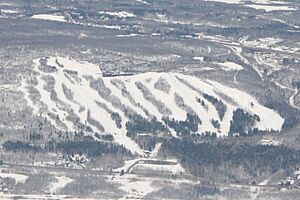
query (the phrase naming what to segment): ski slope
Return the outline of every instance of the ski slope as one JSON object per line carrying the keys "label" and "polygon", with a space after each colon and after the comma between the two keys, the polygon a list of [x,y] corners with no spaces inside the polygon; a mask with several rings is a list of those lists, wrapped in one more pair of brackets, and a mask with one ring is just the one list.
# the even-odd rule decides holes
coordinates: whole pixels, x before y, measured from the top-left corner
{"label": "ski slope", "polygon": [[[280,130],[284,120],[279,114],[272,110],[261,105],[255,98],[248,94],[237,89],[231,88],[219,83],[213,81],[201,79],[197,77],[178,73],[161,73],[151,72],[128,76],[102,77],[101,66],[86,62],[80,62],[68,57],[53,56],[55,57],[44,58],[46,65],[38,59],[33,61],[35,71],[39,72],[37,77],[38,85],[29,85],[28,81],[23,80],[21,89],[27,102],[29,107],[32,107],[34,114],[37,114],[41,105],[47,105],[47,111],[40,111],[42,115],[46,116],[50,113],[58,118],[49,118],[52,124],[58,128],[65,131],[74,131],[78,130],[78,124],[70,120],[70,115],[76,116],[81,124],[86,124],[92,128],[92,133],[108,134],[112,134],[117,142],[123,145],[132,151],[139,154],[143,154],[143,152],[137,144],[126,135],[127,131],[125,127],[126,122],[130,120],[128,116],[129,113],[138,114],[144,118],[155,117],[162,122],[162,116],[173,118],[177,120],[185,120],[188,110],[198,115],[201,121],[198,131],[200,133],[207,131],[215,132],[220,136],[225,136],[229,133],[230,123],[234,110],[238,108],[242,108],[248,112],[260,116],[260,121],[255,126],[261,130]],[[222,102],[227,107],[224,117],[220,118],[216,106],[202,96],[205,94],[209,95]],[[33,103],[29,98],[27,87],[34,87],[39,93],[41,97],[38,103]],[[158,89],[154,86],[162,78],[170,87],[167,92]],[[119,115],[121,119],[121,127],[117,127],[115,122],[111,116],[112,112]],[[220,128],[217,128],[212,125],[212,120],[217,120],[220,124]],[[175,100],[176,95],[180,97],[181,101],[180,106]],[[161,113],[162,109],[169,110],[169,114]],[[143,89],[137,87],[137,83],[143,84]],[[238,66],[231,66],[232,69],[239,70]],[[205,106],[198,102],[197,99],[201,99]],[[49,67],[50,71],[43,69]],[[49,81],[53,85],[47,85]],[[128,94],[124,95],[125,89]]]}

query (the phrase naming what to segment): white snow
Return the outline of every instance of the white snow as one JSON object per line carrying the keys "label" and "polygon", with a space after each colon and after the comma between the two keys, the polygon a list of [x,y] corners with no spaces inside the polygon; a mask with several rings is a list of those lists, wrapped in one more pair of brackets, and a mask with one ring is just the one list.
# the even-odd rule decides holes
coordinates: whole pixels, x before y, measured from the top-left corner
{"label": "white snow", "polygon": [[206,0],[204,1],[219,2],[223,3],[232,4],[241,5],[249,7],[256,9],[262,9],[266,11],[266,12],[277,11],[288,11],[297,10],[297,9],[291,6],[287,5],[287,2],[282,1],[264,0],[250,0],[252,1],[246,0]]}
{"label": "white snow", "polygon": [[[259,102],[254,98],[248,94],[237,89],[231,88],[229,88],[219,83],[212,81],[207,81],[210,83],[219,90],[231,97],[241,108],[243,108],[251,113],[257,114],[260,118],[260,122],[259,122],[255,125],[261,130],[281,130],[281,128],[284,122],[284,119],[276,112],[259,104]],[[251,103],[255,105],[251,106]]]}
{"label": "white snow", "polygon": [[109,78],[104,78],[103,81],[106,86],[106,87],[110,88],[110,89],[114,95],[115,96],[119,99],[121,100],[122,104],[124,104],[126,106],[130,107],[139,114],[144,117],[146,117],[146,113],[145,115],[144,111],[137,107],[133,106],[129,100],[123,96],[122,97],[122,93],[121,90],[117,89],[113,84],[112,85],[110,81],[111,79]]}
{"label": "white snow", "polygon": [[112,181],[111,179],[108,181],[119,184],[119,189],[124,190],[122,191],[126,192],[125,196],[119,199],[143,199],[143,197],[152,192],[155,190],[154,186],[152,185],[153,179],[151,178],[143,177],[139,177],[141,176],[130,174],[125,175],[127,176],[114,176]]}
{"label": "white snow", "polygon": [[57,56],[55,57],[50,57],[48,60],[48,64],[53,66],[57,66],[56,62],[55,61],[57,60],[59,64],[62,64],[65,70],[66,69],[76,71],[79,73],[79,74],[92,76],[96,78],[100,76],[101,74],[100,67],[97,65],[93,64],[89,62],[80,62],[68,57],[63,57]]}
{"label": "white snow", "polygon": [[[229,131],[229,127],[231,118],[226,118],[227,115],[230,115],[230,112],[229,107],[228,110],[225,114],[225,118],[221,121],[217,112],[216,108],[210,102],[205,99],[199,94],[193,90],[190,89],[182,84],[181,89],[177,91],[185,91],[185,92],[189,91],[188,95],[184,95],[186,96],[185,101],[196,99],[196,97],[200,97],[205,103],[206,104],[208,109],[203,108],[200,103],[192,103],[187,105],[189,105],[194,108],[194,109],[200,118],[202,122],[199,129],[208,131],[215,132],[216,130],[211,123],[211,119],[219,120],[221,122],[220,135],[226,135]],[[218,95],[215,94],[213,86],[206,83],[195,77],[177,74],[177,76],[185,80],[195,87],[197,89],[207,94],[215,97],[219,99]],[[227,107],[231,106],[227,105]],[[201,117],[204,116],[206,117]]]}
{"label": "white snow", "polygon": [[256,40],[249,40],[247,39],[241,40],[241,43],[244,45],[254,47],[267,48],[271,48],[277,45],[278,43],[283,41],[284,40],[280,38],[270,37],[266,37],[264,38],[260,38]]}
{"label": "white snow", "polygon": [[161,143],[157,143],[152,151],[150,155],[150,158],[156,158],[158,154],[159,150],[161,146]]}
{"label": "white snow", "polygon": [[[185,104],[189,106],[196,112],[200,119],[202,123],[199,126],[199,130],[213,131],[213,132],[217,130],[213,127],[213,126],[210,121],[210,119],[217,119],[219,118],[216,110],[214,106],[203,98],[201,98],[205,103],[207,106],[208,110],[207,110],[199,103],[195,101],[197,97],[198,98],[202,96],[197,92],[196,91],[191,89],[184,84],[179,81],[175,82],[174,80],[174,88],[176,88],[176,92],[183,98]],[[205,89],[203,90],[207,91],[207,87],[203,82],[198,79],[194,77],[178,74],[175,75],[177,76],[196,87],[196,88],[201,90],[204,91],[200,88],[197,88],[196,86],[202,83]],[[208,94],[210,93],[208,90]]]}
{"label": "white snow", "polygon": [[289,102],[292,107],[297,109],[300,110],[300,108],[296,105],[295,104],[295,97],[298,95],[299,91],[298,89],[294,89],[294,94],[289,98]]}
{"label": "white snow", "polygon": [[200,70],[203,71],[214,71],[215,69],[216,68],[208,67],[201,67]]}
{"label": "white snow", "polygon": [[244,0],[204,0],[207,1],[218,2],[230,4],[239,4]]}
{"label": "white snow", "polygon": [[100,11],[99,14],[103,14],[111,16],[113,16],[121,18],[130,18],[137,17],[132,13],[131,13],[124,11],[116,12],[104,11]]}
{"label": "white snow", "polygon": [[[56,113],[60,118],[66,114],[59,109],[58,110],[56,103],[52,101],[50,97],[50,93],[48,91],[44,90],[44,79],[43,81],[39,75],[37,78],[38,84],[35,86],[36,88],[39,92],[41,96],[41,101],[47,105],[49,111]],[[50,118],[49,119],[54,125],[55,123],[55,121]],[[59,128],[58,126],[57,128]]]}
{"label": "white snow", "polygon": [[[55,67],[59,70],[52,74],[55,79],[55,90],[58,96],[58,98],[70,106],[76,115],[80,117],[81,122],[85,123],[87,116],[87,111],[91,110],[91,117],[95,119],[99,119],[99,121],[104,128],[106,132],[113,134],[115,141],[122,144],[135,153],[143,154],[143,152],[136,143],[126,136],[126,131],[124,130],[126,119],[123,113],[115,108],[111,103],[99,96],[98,92],[92,89],[89,85],[89,81],[82,76],[86,75],[94,77],[95,79],[101,76],[99,66],[85,62],[78,62],[70,58],[66,58],[57,56],[48,58],[48,64]],[[39,75],[38,78],[38,84],[36,87],[39,91],[41,95],[41,99],[48,107],[52,111],[58,114],[62,122],[66,124],[69,130],[74,130],[73,124],[66,120],[67,113],[58,108],[55,102],[50,99],[50,93],[43,89],[43,81]],[[123,129],[118,129],[115,124],[115,123],[111,118],[110,114],[98,106],[95,101],[98,101],[107,105],[110,110],[117,111],[123,120]],[[131,105],[129,101],[122,96],[119,90],[118,90],[110,83],[110,79],[103,80],[113,92],[113,94],[121,99],[123,104],[124,103],[129,106]],[[78,72],[79,83],[73,84],[64,76],[66,69]],[[62,89],[62,82],[74,93],[74,102],[68,100],[65,96]],[[138,107],[131,107],[143,116],[146,116]],[[79,112],[80,105],[84,107],[86,111]],[[95,126],[90,125],[94,131],[99,131]],[[38,60],[35,60],[36,70],[38,65]],[[64,67],[59,67],[56,62],[57,62]]]}
{"label": "white snow", "polygon": [[[73,124],[65,119],[65,118],[67,114],[65,111],[65,108],[60,108],[57,104],[57,103],[52,100],[51,97],[51,93],[45,90],[44,87],[46,84],[46,83],[42,78],[41,76],[37,76],[37,79],[38,83],[36,87],[36,88],[39,92],[40,93],[42,102],[46,104],[48,108],[48,110],[56,114],[62,122],[63,123],[66,125],[68,130],[73,130]],[[50,120],[55,123],[54,121],[49,118],[49,120]]]}
{"label": "white snow", "polygon": [[134,0],[137,2],[142,3],[146,5],[150,5],[150,3],[146,1],[142,0]]}
{"label": "white snow", "polygon": [[16,183],[25,183],[28,178],[28,176],[20,174],[12,173],[3,172],[2,168],[1,170],[0,168],[0,178],[8,178],[15,179]]}
{"label": "white snow", "polygon": [[123,27],[125,26],[115,25],[97,25],[99,26],[95,25],[89,25],[91,26],[104,28],[108,29],[121,30],[125,30],[127,29]]}
{"label": "white snow", "polygon": [[[186,174],[185,169],[179,164],[177,160],[169,159],[164,161],[166,161],[173,163],[168,165],[156,164],[145,164],[145,161],[150,160],[163,161],[163,160],[142,158],[139,158],[127,161],[126,161],[124,166],[118,169],[113,170],[119,172],[124,169],[125,174],[121,176],[119,175],[114,175],[113,177],[109,177],[108,181],[119,185],[119,189],[120,189],[127,193],[120,199],[142,199],[148,194],[152,192],[161,188],[161,186],[152,183],[157,182],[164,180],[159,177],[147,177],[131,174],[127,172],[129,168],[136,168],[150,171],[167,173],[176,174]],[[168,184],[177,186],[183,183],[187,183],[194,184],[196,183],[186,179],[175,178],[177,179],[168,179]],[[157,150],[161,145],[156,145]]]}
{"label": "white snow", "polygon": [[[184,120],[186,119],[186,112],[177,106],[175,102],[174,95],[176,88],[172,87],[168,95],[165,92],[158,90],[154,88],[154,83],[160,78],[159,74],[155,73],[147,73],[142,76],[142,75],[139,76],[138,81],[140,81],[151,91],[155,98],[156,99],[165,104],[165,105],[172,113],[171,117],[173,117],[177,119]],[[164,78],[168,81],[171,86],[174,84],[174,77],[172,74],[164,73]],[[151,82],[147,82],[146,79],[150,79],[152,80]]]}
{"label": "white snow", "polygon": [[0,9],[0,13],[9,14],[15,14],[20,13],[16,10],[2,9]]}
{"label": "white snow", "polygon": [[240,65],[233,62],[226,62],[220,63],[221,62],[217,63],[214,63],[220,65],[223,70],[226,71],[238,71],[243,70],[243,67]]}
{"label": "white snow", "polygon": [[275,5],[267,5],[251,4],[246,4],[247,7],[250,7],[255,9],[264,10],[267,12],[276,11],[292,11],[297,10],[296,8],[289,6],[285,6],[279,5],[281,6]]}
{"label": "white snow", "polygon": [[115,35],[120,38],[134,37],[143,37],[146,35],[136,34],[130,33],[132,34],[122,35]]}
{"label": "white snow", "polygon": [[144,98],[142,92],[136,87],[135,83],[135,79],[134,79],[127,77],[120,77],[118,78],[124,82],[127,89],[135,101],[138,102],[146,108],[149,112],[150,113],[155,116],[159,119],[163,118],[162,117],[161,113],[159,111],[155,106]]}
{"label": "white snow", "polygon": [[[233,112],[236,108],[240,107],[252,113],[259,115],[261,120],[256,126],[262,130],[280,130],[284,120],[275,112],[262,106],[251,96],[237,89],[227,87],[222,84],[192,76],[172,72],[168,73],[162,73],[150,72],[129,76],[107,77],[102,77],[105,86],[111,90],[111,96],[120,100],[121,103],[147,119],[145,111],[139,107],[131,103],[127,98],[122,95],[121,90],[110,82],[114,79],[123,83],[135,102],[143,106],[151,116],[155,116],[158,120],[162,120],[162,115],[159,111],[158,108],[144,98],[142,92],[136,87],[135,82],[140,81],[147,87],[156,99],[164,103],[167,108],[172,112],[171,116],[178,120],[185,120],[187,111],[176,105],[174,95],[176,92],[182,98],[185,105],[193,110],[200,118],[202,123],[198,126],[201,132],[207,131],[218,132],[218,135],[226,136],[228,133]],[[68,57],[53,56],[48,58],[48,65],[55,66],[58,71],[51,73],[46,73],[55,79],[54,89],[58,98],[67,106],[61,109],[59,104],[50,98],[50,93],[43,88],[45,81],[41,79],[46,74],[38,69],[39,59],[34,60],[35,66],[35,70],[41,74],[37,76],[38,83],[35,87],[41,95],[41,101],[48,106],[48,110],[58,115],[60,120],[67,126],[68,130],[72,131],[76,129],[72,122],[67,120],[67,111],[71,109],[80,119],[81,123],[88,123],[92,128],[94,132],[103,132],[87,122],[87,111],[90,110],[91,117],[97,120],[105,128],[105,133],[111,133],[114,137],[115,141],[125,146],[133,152],[143,155],[144,153],[137,144],[126,135],[126,131],[125,124],[128,120],[124,112],[109,101],[101,97],[98,92],[90,87],[90,81],[85,78],[86,75],[94,79],[100,78],[102,74],[99,66],[88,62],[80,62]],[[203,92],[223,101],[228,108],[223,120],[221,120],[215,107],[203,97]],[[110,113],[96,104],[96,101],[106,105],[108,109],[114,112],[118,112],[122,120],[122,129],[118,128],[115,123],[111,118]],[[154,88],[154,85],[159,78],[166,79],[170,86],[169,94]],[[34,113],[38,112],[40,103],[34,104],[30,101],[26,84],[23,80],[21,90],[25,95],[28,105],[34,109]],[[242,69],[241,65],[231,62],[219,63],[230,70],[238,71]],[[73,100],[69,100],[65,95],[62,87],[63,83],[73,94]],[[218,93],[223,93],[235,101],[234,105],[221,98]],[[70,76],[71,81],[66,77],[67,73],[63,70],[73,70],[79,74]],[[211,122],[212,119],[220,121],[220,130],[216,129]],[[197,97],[205,102],[206,108],[196,101]],[[179,80],[181,79],[193,86],[191,88]],[[86,109],[80,111],[81,106]],[[171,129],[171,134],[176,135]],[[255,106],[250,106],[252,102]],[[56,123],[53,119],[51,122]],[[234,50],[239,52],[240,50]]]}
{"label": "white snow", "polygon": [[67,22],[67,21],[64,16],[57,15],[53,14],[37,14],[39,15],[34,15],[30,18],[36,19],[47,20],[54,21],[63,22]]}
{"label": "white snow", "polygon": [[193,57],[193,60],[198,61],[204,62],[202,61],[204,61],[204,57]]}
{"label": "white snow", "polygon": [[24,97],[27,102],[28,106],[33,109],[33,114],[38,114],[38,110],[39,110],[36,104],[35,106],[33,102],[29,97],[29,94],[27,86],[28,86],[25,81],[25,79],[22,79],[20,90],[24,93]]}
{"label": "white snow", "polygon": [[12,3],[0,2],[0,6],[13,6],[16,5]]}
{"label": "white snow", "polygon": [[52,195],[53,194],[59,191],[59,190],[64,188],[65,186],[73,181],[74,180],[70,178],[65,176],[55,176],[56,181],[51,183],[50,183],[49,187],[49,191]]}
{"label": "white snow", "polygon": [[173,175],[186,174],[186,172],[184,168],[178,163],[175,165],[167,165],[161,164],[163,165],[153,164],[138,164],[134,166],[134,169],[140,169],[150,171],[154,171],[166,173],[173,174]]}
{"label": "white snow", "polygon": [[[25,200],[58,200],[56,199],[64,200],[62,199],[71,200],[83,200],[78,198],[70,198],[70,196],[66,195],[47,195],[49,194],[43,195],[35,195],[31,194],[31,195],[26,194],[22,194],[22,199]],[[1,200],[11,200],[20,199],[20,194],[4,194],[0,192],[1,198]],[[88,200],[92,200],[94,199],[90,199]]]}

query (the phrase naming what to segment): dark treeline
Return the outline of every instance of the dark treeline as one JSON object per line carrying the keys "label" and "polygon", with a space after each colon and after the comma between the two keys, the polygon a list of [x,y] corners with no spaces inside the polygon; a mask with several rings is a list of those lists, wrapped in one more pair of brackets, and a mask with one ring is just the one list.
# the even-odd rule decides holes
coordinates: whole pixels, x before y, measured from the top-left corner
{"label": "dark treeline", "polygon": [[248,134],[252,135],[259,131],[258,130],[254,128],[255,123],[260,121],[260,120],[259,116],[255,115],[253,115],[239,108],[233,112],[233,117],[230,123],[230,128],[229,135],[231,135],[235,133],[237,133],[241,136],[247,136]]}
{"label": "dark treeline", "polygon": [[168,117],[163,118],[163,120],[167,125],[175,130],[178,136],[187,136],[191,134],[191,132],[197,132],[198,130],[198,124],[201,124],[201,121],[197,115],[192,115],[194,114],[187,113],[186,120],[184,121],[180,121],[173,119],[171,119]]}
{"label": "dark treeline", "polygon": [[106,154],[122,154],[127,156],[131,156],[130,151],[126,149],[126,148],[115,143],[109,142],[105,142],[95,141],[88,139],[84,140],[76,141],[63,141],[59,142],[51,141],[44,145],[30,144],[32,143],[21,141],[7,141],[2,145],[6,151],[21,152],[60,152],[68,154],[85,154],[89,156],[100,156]]}
{"label": "dark treeline", "polygon": [[216,109],[221,120],[222,120],[225,115],[225,114],[227,110],[227,108],[225,104],[220,100],[219,100],[216,98],[212,96],[207,94],[203,94],[203,97],[214,105]]}
{"label": "dark treeline", "polygon": [[132,116],[131,121],[126,122],[127,136],[131,137],[135,137],[137,133],[149,133],[156,134],[167,131],[167,127],[161,122],[158,121],[155,117],[150,120],[148,120],[138,115],[137,115],[133,117]]}
{"label": "dark treeline", "polygon": [[181,140],[173,138],[164,142],[161,149],[160,154],[164,156],[173,156],[177,157],[188,171],[193,174],[200,177],[208,177],[214,174],[219,174],[225,178],[240,180],[246,178],[252,178],[273,173],[279,170],[297,166],[300,162],[300,152],[283,146],[257,145],[245,143],[228,143],[224,140],[217,140],[198,144],[194,143],[189,140]]}
{"label": "dark treeline", "polygon": [[19,141],[9,141],[11,140],[7,141],[3,144],[3,148],[7,151],[20,152],[18,151],[26,152],[28,151],[39,152],[43,151],[43,148],[39,145],[35,145],[27,142]]}

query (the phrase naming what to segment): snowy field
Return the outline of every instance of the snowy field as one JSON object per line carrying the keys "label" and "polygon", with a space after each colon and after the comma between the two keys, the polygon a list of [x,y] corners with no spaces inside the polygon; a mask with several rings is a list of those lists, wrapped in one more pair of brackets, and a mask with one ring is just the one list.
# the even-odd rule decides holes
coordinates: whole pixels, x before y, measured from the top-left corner
{"label": "snowy field", "polygon": [[63,22],[67,22],[67,21],[64,16],[51,14],[37,14],[39,15],[34,15],[30,18],[34,19],[47,20],[54,21]]}
{"label": "snowy field", "polygon": [[3,169],[0,168],[0,178],[10,178],[15,180],[17,184],[18,183],[25,183],[28,178],[28,176],[20,174],[12,173],[8,172],[4,172]]}
{"label": "snowy field", "polygon": [[290,11],[297,10],[297,9],[291,6],[287,5],[287,2],[282,1],[264,0],[254,0],[250,1],[240,0],[205,0],[207,1],[218,2],[230,4],[237,4],[242,5],[256,9],[261,9],[267,11],[265,12],[278,11]]}

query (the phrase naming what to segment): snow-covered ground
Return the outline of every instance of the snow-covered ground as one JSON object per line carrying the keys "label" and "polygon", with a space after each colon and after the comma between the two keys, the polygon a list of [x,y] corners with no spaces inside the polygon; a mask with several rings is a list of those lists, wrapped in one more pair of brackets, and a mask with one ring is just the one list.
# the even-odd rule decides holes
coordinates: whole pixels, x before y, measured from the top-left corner
{"label": "snow-covered ground", "polygon": [[20,12],[16,10],[4,9],[0,9],[0,13],[9,14],[16,14]]}
{"label": "snow-covered ground", "polygon": [[[148,114],[155,116],[158,120],[162,120],[162,114],[159,107],[145,98],[141,90],[137,88],[136,82],[140,82],[149,90],[150,94],[157,102],[161,102],[163,106],[171,112],[170,116],[178,120],[185,120],[187,112],[183,107],[179,107],[175,101],[175,95],[180,96],[184,104],[199,116],[202,122],[199,126],[201,131],[212,131],[224,136],[228,134],[233,111],[239,107],[243,108],[250,112],[258,115],[261,120],[256,126],[264,130],[268,129],[279,130],[284,120],[276,112],[261,105],[251,96],[234,88],[230,88],[221,84],[207,80],[200,79],[196,77],[177,73],[162,73],[150,72],[131,76],[103,77],[99,66],[88,62],[79,62],[71,58],[65,57],[55,56],[47,59],[48,65],[56,67],[56,71],[52,73],[45,73],[39,69],[39,59],[34,60],[35,70],[41,74],[37,76],[38,83],[35,87],[39,92],[41,96],[41,102],[34,105],[28,97],[27,83],[23,80],[21,89],[29,106],[33,107],[34,113],[38,112],[39,106],[43,103],[48,106],[48,110],[58,116],[61,122],[65,125],[67,130],[73,131],[77,129],[72,122],[68,120],[68,110],[72,110],[80,119],[81,123],[88,123],[92,128],[94,132],[103,132],[99,127],[87,122],[88,110],[92,119],[99,119],[98,121],[103,127],[105,132],[113,134],[116,141],[142,156],[143,152],[136,143],[126,136],[125,123],[129,120],[126,116],[124,108],[128,108],[146,118]],[[202,97],[203,93],[208,94],[222,101],[226,104],[227,110],[223,119],[220,118],[216,109],[209,101]],[[103,87],[110,90],[110,94],[106,97],[98,95],[98,92],[90,87],[90,79],[94,80],[98,79],[103,82]],[[55,82],[54,89],[58,100],[51,98],[51,93],[44,88],[46,83],[43,77],[47,75],[52,77]],[[98,101],[112,111],[119,113],[122,120],[122,128],[118,128],[107,110],[97,105]],[[117,81],[123,84],[136,103],[143,106],[143,109],[130,101],[127,97],[122,94],[121,89],[112,84],[113,81]],[[166,80],[170,87],[169,92],[164,92],[155,88],[154,86],[160,78]],[[237,71],[243,69],[240,65],[230,62],[219,63],[224,69]],[[218,120],[221,126],[220,130],[215,129],[210,121],[213,119]],[[235,102],[235,106],[228,102],[218,94],[222,94],[226,96],[233,98]],[[123,108],[117,107],[111,102],[110,98],[119,99]],[[72,94],[72,99],[68,98],[63,90],[67,88]],[[205,107],[195,100],[200,97],[205,103]],[[51,123],[56,124],[56,122],[52,119]],[[255,106],[250,106],[252,101]],[[73,75],[68,74],[72,71]]]}
{"label": "snow-covered ground", "polygon": [[298,9],[295,8],[290,6],[282,5],[268,5],[252,4],[248,4],[250,5],[246,5],[246,6],[256,9],[261,10],[265,10],[266,12],[277,11],[293,11]]}
{"label": "snow-covered ground", "polygon": [[182,174],[186,174],[186,172],[184,168],[178,163],[175,165],[167,165],[149,164],[138,164],[134,166],[134,170],[141,170],[152,171],[171,174],[177,175]]}
{"label": "snow-covered ground", "polygon": [[5,172],[2,171],[4,170],[0,168],[0,178],[8,178],[15,179],[16,183],[25,183],[28,178],[28,176],[20,174]]}
{"label": "snow-covered ground", "polygon": [[220,65],[223,70],[228,71],[238,71],[243,70],[243,67],[240,65],[233,62],[224,62],[222,63],[215,63],[219,65]]}
{"label": "snow-covered ground", "polygon": [[300,110],[300,106],[299,108],[296,104],[295,106],[295,97],[298,95],[299,91],[298,89],[294,89],[294,94],[289,98],[289,102],[292,107],[297,109]]}
{"label": "snow-covered ground", "polygon": [[153,179],[151,178],[141,177],[137,175],[129,174],[125,175],[127,176],[120,176],[116,175],[115,177],[111,178],[109,176],[109,181],[116,184],[120,185],[119,188],[120,189],[126,193],[121,199],[143,199],[143,197],[152,192],[156,189],[154,185],[152,185]]}
{"label": "snow-covered ground", "polygon": [[267,38],[262,38],[255,40],[247,40],[247,38],[242,40],[241,41],[242,44],[248,46],[254,47],[267,48],[271,48],[273,47],[280,42],[281,42],[284,40],[280,38],[270,37],[265,37]]}
{"label": "snow-covered ground", "polygon": [[30,18],[36,19],[45,20],[55,21],[62,22],[67,22],[67,21],[64,16],[52,14],[36,14],[38,15],[34,15]]}
{"label": "snow-covered ground", "polygon": [[150,158],[156,158],[158,155],[159,150],[161,146],[161,143],[157,143],[152,151],[150,155]]}
{"label": "snow-covered ground", "polygon": [[247,6],[256,9],[261,9],[267,11],[265,12],[278,11],[288,11],[297,10],[297,9],[291,6],[287,5],[287,2],[282,1],[264,0],[223,0],[206,0],[204,1],[218,2],[230,4],[235,4]]}
{"label": "snow-covered ground", "polygon": [[123,35],[116,35],[116,36],[121,38],[130,37],[143,37],[146,35],[138,34],[127,34]]}
{"label": "snow-covered ground", "polygon": [[248,38],[245,38],[241,40],[239,42],[245,46],[263,48],[270,49],[280,51],[289,52],[294,53],[299,51],[300,49],[300,48],[287,46],[281,45],[280,43],[284,41],[283,39],[274,37],[268,37],[264,38],[260,38],[256,40],[248,40]]}
{"label": "snow-covered ground", "polygon": [[[115,175],[112,177],[108,177],[108,181],[119,185],[119,189],[123,190],[126,194],[120,199],[142,199],[148,194],[163,187],[156,183],[167,180],[164,178],[160,179],[159,177],[149,177],[141,176],[134,174],[127,173],[121,176],[119,175]],[[134,164],[134,168],[145,170],[143,171],[153,173],[160,172],[158,173],[164,172],[170,174],[179,175],[186,174],[185,169],[175,160],[167,160],[170,162],[178,163],[173,165],[146,164],[140,163],[142,164]],[[178,186],[182,183],[196,184],[197,182],[192,181],[187,179],[181,179],[167,179],[168,183],[173,186]],[[121,168],[125,171],[124,169],[130,167],[135,163],[140,160],[148,160],[144,158],[142,159],[136,159],[125,162],[127,163]],[[156,147],[159,148],[160,144]],[[153,159],[148,159],[151,160]]]}
{"label": "snow-covered ground", "polygon": [[132,13],[131,13],[124,11],[116,12],[104,11],[100,11],[99,14],[107,15],[116,17],[121,18],[130,18],[137,17]]}
{"label": "snow-covered ground", "polygon": [[59,191],[59,190],[64,188],[65,186],[73,181],[74,180],[70,178],[65,176],[57,176],[55,177],[56,181],[51,183],[50,182],[49,188],[49,192],[52,194],[54,194]]}
{"label": "snow-covered ground", "polygon": [[259,102],[253,97],[248,94],[237,89],[231,88],[229,88],[219,83],[211,81],[207,81],[209,82],[215,87],[219,90],[226,94],[228,94],[238,105],[240,107],[246,110],[259,116],[260,117],[260,121],[256,124],[257,128],[261,130],[281,130],[281,128],[284,122],[284,119],[278,115],[278,113],[263,106],[259,104]]}
{"label": "snow-covered ground", "polygon": [[202,61],[204,61],[204,57],[193,57],[193,60],[198,61],[204,62]]}
{"label": "snow-covered ground", "polygon": [[150,3],[146,1],[142,0],[135,0],[135,1],[146,5],[150,5]]}
{"label": "snow-covered ground", "polygon": [[[164,186],[169,185],[173,187],[180,187],[180,184],[198,184],[199,182],[200,181],[191,180],[183,178],[174,178],[176,179],[171,178],[161,177],[157,176],[153,177],[147,176],[142,176],[135,174],[126,174],[122,176],[118,175],[116,175],[107,177],[108,182],[113,183],[118,185],[119,189],[120,189],[125,192],[125,195],[119,199],[144,199],[145,196],[150,193],[158,190],[164,187],[163,186],[163,185],[157,183],[163,183],[164,181]],[[156,171],[158,166],[156,166],[151,169]]]}
{"label": "snow-covered ground", "polygon": [[21,87],[19,87],[22,92],[23,92],[25,100],[27,101],[27,105],[33,109],[33,114],[36,114],[34,115],[38,114],[38,108],[29,97],[29,93],[28,88],[26,88],[27,85],[24,78],[23,80],[22,78]]}

